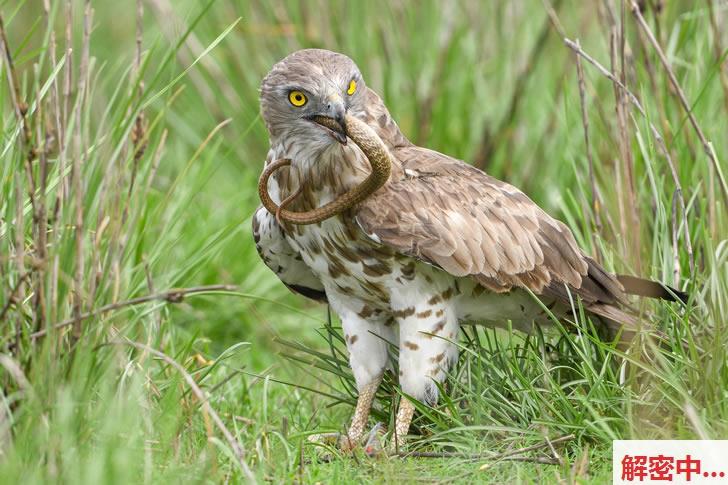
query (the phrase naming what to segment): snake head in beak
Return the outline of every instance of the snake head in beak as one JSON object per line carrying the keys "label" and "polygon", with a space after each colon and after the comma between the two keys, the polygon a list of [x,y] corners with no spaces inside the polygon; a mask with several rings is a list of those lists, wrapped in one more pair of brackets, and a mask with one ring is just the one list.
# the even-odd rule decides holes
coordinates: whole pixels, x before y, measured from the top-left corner
{"label": "snake head in beak", "polygon": [[343,145],[347,144],[346,110],[342,102],[329,103],[325,111],[311,116],[309,120],[321,126],[337,141]]}

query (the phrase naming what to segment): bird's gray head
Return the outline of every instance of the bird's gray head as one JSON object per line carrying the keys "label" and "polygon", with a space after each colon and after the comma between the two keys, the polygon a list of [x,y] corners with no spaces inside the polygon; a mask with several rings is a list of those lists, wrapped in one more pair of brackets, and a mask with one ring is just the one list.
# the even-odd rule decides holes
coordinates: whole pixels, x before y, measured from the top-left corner
{"label": "bird's gray head", "polygon": [[360,71],[353,61],[345,55],[321,49],[305,49],[294,52],[275,64],[262,82],[260,99],[262,115],[273,142],[284,137],[289,140],[301,140],[323,149],[333,144],[346,144],[346,131],[345,114],[350,111],[358,112],[366,89]]}

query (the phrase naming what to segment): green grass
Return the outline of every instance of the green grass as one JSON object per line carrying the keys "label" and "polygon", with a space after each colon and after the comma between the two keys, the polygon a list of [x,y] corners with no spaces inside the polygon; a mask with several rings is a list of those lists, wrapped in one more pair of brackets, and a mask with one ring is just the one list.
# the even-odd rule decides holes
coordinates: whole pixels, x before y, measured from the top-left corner
{"label": "green grass", "polygon": [[[648,119],[631,109],[626,119],[626,142],[621,150],[613,84],[584,61],[587,110],[602,228],[596,228],[574,55],[548,23],[542,1],[493,2],[459,1],[266,2],[234,0],[144,2],[141,57],[136,65],[134,2],[95,2],[89,42],[83,41],[84,4],[72,1],[72,58],[65,58],[66,2],[51,1],[48,15],[40,2],[3,0],[0,9],[15,70],[2,59],[0,73],[0,308],[8,308],[0,322],[0,481],[4,483],[100,483],[235,482],[247,478],[230,445],[178,370],[147,352],[124,344],[127,339],[158,349],[181,364],[209,396],[209,404],[245,451],[243,459],[259,482],[445,481],[484,482],[606,481],[610,475],[612,438],[728,438],[728,215],[720,183],[651,45],[640,40],[634,17],[626,11],[627,85],[645,107]],[[483,453],[484,459],[422,458],[379,460],[338,456],[324,463],[306,437],[315,432],[344,429],[356,397],[336,321],[328,321],[326,309],[289,294],[255,255],[249,219],[257,204],[256,183],[269,143],[258,111],[257,86],[274,62],[300,47],[324,47],[350,54],[412,141],[473,162],[517,186],[573,229],[580,245],[615,271],[639,274],[676,285],[692,294],[687,308],[658,302],[643,306],[649,320],[670,338],[660,349],[643,339],[627,355],[598,339],[582,314],[574,336],[557,328],[529,336],[468,326],[462,338],[462,356],[446,385],[448,392],[436,409],[418,407],[410,450]],[[645,12],[707,139],[712,142],[723,174],[728,174],[728,110],[718,67],[726,58],[728,10],[717,2],[713,8],[721,38],[715,41],[707,2],[666,2],[662,13]],[[566,35],[609,69],[608,19],[597,7],[564,2],[557,14]],[[483,468],[487,456],[567,434],[576,436],[562,448],[564,466],[504,461]],[[171,302],[160,299],[91,316],[76,329],[52,325],[110,304],[168,290],[218,284],[236,285]],[[676,185],[649,125],[657,126],[675,163],[686,206],[686,220],[673,208]],[[390,423],[399,391],[389,376],[378,395],[373,420]],[[15,110],[9,74],[27,106],[27,141]],[[77,207],[83,218],[78,251],[75,228]],[[625,172],[627,153],[635,181],[631,191]],[[686,221],[694,262],[691,269],[683,225]],[[85,44],[89,49],[87,76],[81,76]],[[73,160],[81,161],[78,182],[73,182]],[[48,329],[48,335],[33,341],[31,333]],[[630,361],[622,383],[619,365]],[[69,72],[71,97],[64,96]]]}

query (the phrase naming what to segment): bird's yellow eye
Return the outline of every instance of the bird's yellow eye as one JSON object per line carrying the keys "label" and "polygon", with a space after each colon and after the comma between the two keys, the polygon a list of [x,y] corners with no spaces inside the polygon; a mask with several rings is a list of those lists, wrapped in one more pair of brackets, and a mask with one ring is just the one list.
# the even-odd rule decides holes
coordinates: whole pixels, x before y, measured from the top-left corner
{"label": "bird's yellow eye", "polygon": [[355,93],[357,86],[357,85],[356,81],[352,79],[349,84],[347,91],[348,96],[349,95],[353,95]]}
{"label": "bird's yellow eye", "polygon": [[306,96],[300,91],[294,90],[289,93],[288,97],[291,104],[297,107],[300,107],[306,104],[307,100]]}

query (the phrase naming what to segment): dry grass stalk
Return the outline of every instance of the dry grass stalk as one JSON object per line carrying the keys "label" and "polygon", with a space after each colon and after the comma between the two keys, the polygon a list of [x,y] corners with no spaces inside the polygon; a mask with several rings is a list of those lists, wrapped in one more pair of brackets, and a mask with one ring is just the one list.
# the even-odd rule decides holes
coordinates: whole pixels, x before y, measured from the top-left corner
{"label": "dry grass stalk", "polygon": [[544,440],[548,446],[550,451],[551,451],[552,455],[559,463],[559,464],[563,465],[563,460],[561,456],[557,451],[553,443],[548,437],[546,433],[546,430],[542,430],[543,434]]}
{"label": "dry grass stalk", "polygon": [[[50,247],[55,247],[60,239],[61,231],[61,222],[59,218],[60,211],[65,201],[66,193],[66,176],[65,129],[64,122],[62,118],[61,99],[58,76],[54,76],[50,92],[53,115],[53,135],[58,156],[58,168],[57,172],[59,179],[58,186],[55,193],[55,199],[52,210],[49,216],[50,222],[49,230],[51,235]],[[50,286],[49,297],[50,302],[49,309],[48,322],[57,320],[58,284],[60,264],[60,253],[56,250],[51,265],[49,282]],[[50,33],[49,38],[50,63],[51,71],[55,71],[58,65],[56,34],[51,16],[50,0],[44,0],[44,9],[47,28]]]}
{"label": "dry grass stalk", "polygon": [[73,313],[75,318],[74,323],[73,335],[74,339],[80,338],[81,332],[80,324],[83,305],[83,281],[85,266],[84,238],[83,199],[84,188],[81,179],[81,168],[84,155],[81,124],[82,116],[82,109],[86,96],[88,73],[91,18],[92,14],[90,0],[86,0],[84,12],[82,49],[77,88],[74,142],[74,153],[72,169],[72,179],[71,183],[75,209],[75,261],[74,284],[74,296]]}
{"label": "dry grass stalk", "polygon": [[[145,152],[148,142],[146,130],[146,121],[144,112],[140,110],[135,117],[130,138],[132,153],[132,166],[129,183],[121,212],[120,221],[113,241],[114,256],[112,265],[116,282],[115,287],[119,288],[120,280],[119,268],[121,264],[121,258],[126,246],[126,238],[121,234],[127,222],[132,195],[136,184],[139,162]],[[141,63],[143,40],[143,20],[144,12],[142,0],[137,0],[136,7],[136,34],[135,41],[136,47],[134,65],[131,73],[130,86],[137,86],[136,93],[132,92],[132,96],[136,95],[141,102],[144,91],[144,84],[141,78]],[[128,115],[132,115],[132,107],[130,106]],[[120,166],[119,173],[123,172]],[[114,293],[116,299],[117,289]],[[121,180],[121,176],[116,177]]]}
{"label": "dry grass stalk", "polygon": [[[648,124],[653,137],[666,160],[674,183],[676,188],[678,199],[681,208],[685,243],[689,259],[691,276],[694,275],[694,259],[692,245],[689,235],[689,229],[687,225],[687,216],[684,195],[677,171],[677,169],[663,138],[659,131],[651,121],[642,105],[636,96],[623,85],[615,76],[615,75],[584,51],[574,42],[567,38],[564,38],[565,45],[571,49],[597,69],[600,73],[622,89],[627,98],[643,117],[644,117]],[[673,220],[673,225],[677,223]]]}
{"label": "dry grass stalk", "polygon": [[[219,284],[186,288],[172,289],[162,292],[143,296],[124,301],[112,303],[99,308],[50,326],[51,329],[56,330],[70,326],[76,326],[80,321],[112,311],[131,306],[135,306],[157,300],[164,301],[171,303],[179,303],[188,295],[218,291],[233,291],[237,289],[235,286]],[[44,329],[36,332],[30,335],[31,340],[36,340],[47,335],[48,331]]]}
{"label": "dry grass stalk", "polygon": [[723,59],[723,49],[721,41],[721,30],[719,26],[712,0],[706,0],[706,2],[709,14],[709,20],[713,37],[713,43],[714,53],[718,66],[720,79],[723,92],[724,107],[725,109],[726,115],[728,115],[728,60]]}
{"label": "dry grass stalk", "polygon": [[[620,157],[622,164],[622,169],[625,180],[622,185],[626,187],[626,200],[620,196],[621,203],[625,204],[625,212],[628,213],[629,221],[623,221],[623,224],[629,224],[629,231],[623,230],[622,235],[632,234],[628,241],[631,243],[630,252],[636,270],[639,275],[642,267],[641,256],[641,226],[638,213],[634,171],[634,161],[631,146],[631,136],[628,129],[629,105],[626,94],[619,86],[627,87],[627,62],[624,20],[625,16],[624,5],[622,2],[621,19],[618,36],[613,29],[610,39],[612,70],[619,73],[620,79],[620,84],[613,83],[619,140]],[[617,54],[619,58],[619,70],[616,62]]]}
{"label": "dry grass stalk", "polygon": [[[25,229],[23,208],[22,183],[22,177],[16,173],[15,176],[15,229],[15,262],[16,270],[21,274],[26,274],[25,269],[25,241],[24,239]],[[16,288],[13,292],[15,302],[25,300],[25,292],[24,283],[19,280]],[[16,346],[19,342],[21,330],[24,324],[24,319],[21,313],[18,312],[16,327]],[[11,304],[13,299],[9,299],[7,304]]]}
{"label": "dry grass stalk", "polygon": [[[649,81],[651,92],[656,94],[660,92],[659,85],[657,80],[656,69],[648,52],[648,43],[642,31],[638,29],[637,36],[641,53],[641,58],[644,64],[645,69],[647,73],[647,77]],[[655,104],[662,129],[672,146],[672,136],[670,129],[670,124],[665,109],[664,103],[655,103]],[[671,89],[669,94],[674,95]],[[689,146],[690,150],[692,151],[692,146]]]}
{"label": "dry grass stalk", "polygon": [[590,461],[589,444],[587,443],[581,451],[580,456],[573,464],[570,470],[569,479],[568,483],[572,484],[576,483],[580,483],[583,481],[588,481],[588,477]]}
{"label": "dry grass stalk", "polygon": [[543,5],[549,19],[549,20],[558,33],[560,37],[565,38],[566,34],[565,30],[553,6],[550,2],[550,0],[542,0]]}
{"label": "dry grass stalk", "polygon": [[[146,123],[144,112],[140,110],[136,116],[131,132],[131,141],[133,149],[133,161],[130,182],[127,193],[127,199],[122,216],[122,226],[126,220],[128,213],[128,204],[134,187],[138,168],[138,163],[145,151],[148,142],[146,134]],[[141,63],[143,40],[143,20],[144,12],[142,0],[137,0],[136,7],[136,30],[135,43],[136,47],[133,68],[130,75],[130,86],[137,86],[136,94],[141,101],[144,91],[144,81],[140,79],[141,73]]]}
{"label": "dry grass stalk", "polygon": [[[144,112],[140,111],[135,120],[134,127],[132,131],[132,141],[134,148],[133,160],[134,160],[129,189],[129,196],[133,189],[139,160],[144,153],[147,144],[146,127],[146,122]],[[143,80],[139,79],[141,66],[141,62],[143,39],[143,20],[144,12],[142,0],[137,0],[136,17],[136,50],[133,73],[134,78],[138,81],[138,90],[137,94],[140,99],[143,95],[144,89],[144,85]]]}
{"label": "dry grass stalk", "polygon": [[723,202],[728,209],[728,185],[725,180],[715,153],[711,150],[709,142],[705,136],[694,114],[667,58],[641,13],[638,5],[633,0],[631,3],[632,12],[639,26],[645,33],[649,41],[655,50],[672,85],[677,93],[680,103],[700,141],[706,154],[713,165],[721,186],[723,193]]}
{"label": "dry grass stalk", "polygon": [[[619,220],[620,226],[620,234],[624,235],[628,234],[626,199],[624,195],[624,186],[626,177],[625,170],[626,163],[624,162],[625,152],[630,150],[625,145],[625,129],[623,129],[623,119],[620,113],[620,93],[616,87],[614,89],[616,110],[617,126],[617,141],[620,155],[615,164],[615,173],[617,181],[616,189],[616,193],[620,216]],[[616,72],[616,56],[617,32],[616,27],[613,27],[609,35],[609,44],[610,62],[611,70]],[[626,237],[621,237],[623,254],[632,254],[632,248],[629,244]],[[613,87],[617,85],[613,80]]]}
{"label": "dry grass stalk", "polygon": [[[575,58],[580,98],[582,121],[584,132],[585,145],[588,164],[588,168],[591,191],[592,210],[594,215],[594,221],[596,232],[592,232],[592,238],[594,247],[595,255],[598,261],[602,260],[601,252],[598,243],[596,233],[601,234],[602,228],[601,218],[600,214],[602,205],[595,180],[594,165],[589,135],[589,122],[587,109],[584,74],[580,56],[575,54]],[[579,46],[578,38],[575,45]]]}
{"label": "dry grass stalk", "polygon": [[[717,226],[717,219],[715,207],[716,207],[716,193],[715,182],[716,176],[714,167],[711,164],[709,172],[708,198],[709,204],[709,208],[708,212],[710,233],[713,238],[717,238],[718,231]],[[716,156],[711,142],[710,148],[714,155]]]}
{"label": "dry grass stalk", "polygon": [[[16,392],[13,394],[26,396],[27,395],[34,396],[35,392],[32,385],[26,376],[20,364],[9,355],[0,353],[0,368],[4,369],[6,375],[12,378],[20,392]],[[15,417],[13,415],[13,410],[17,406],[4,405],[0,407],[0,456],[7,457],[7,451],[11,450],[13,443],[13,433]],[[7,397],[5,389],[0,388],[0,397],[4,403],[8,403]]]}
{"label": "dry grass stalk", "polygon": [[[12,105],[17,119],[20,132],[19,140],[22,148],[21,152],[25,153],[24,167],[27,177],[27,190],[32,212],[32,233],[34,237],[35,255],[34,267],[37,271],[32,272],[34,277],[33,308],[34,329],[39,330],[45,318],[45,282],[46,228],[45,193],[46,186],[48,165],[43,140],[43,128],[44,120],[41,97],[39,91],[36,102],[36,115],[37,137],[36,142],[40,144],[41,157],[39,167],[40,189],[39,200],[36,202],[36,188],[37,182],[34,175],[33,162],[38,158],[39,150],[35,145],[33,139],[33,131],[28,116],[29,106],[23,99],[18,78],[7,37],[3,18],[0,14],[0,41],[10,89]],[[16,223],[20,225],[18,231],[23,231],[22,218],[22,192],[18,190],[16,202],[20,206],[16,216]],[[16,251],[26,243],[22,237],[16,240]],[[24,279],[18,280],[22,287]],[[17,268],[22,272],[22,265]],[[23,289],[16,289],[15,293]],[[36,69],[36,79],[38,74]]]}
{"label": "dry grass stalk", "polygon": [[[154,323],[148,335],[148,339],[147,343],[150,344],[153,337],[155,338],[159,336],[163,325],[163,319],[161,311],[158,310],[154,312]],[[145,257],[143,262],[147,287],[150,294],[156,293],[154,282],[148,262]],[[163,351],[163,343],[160,339],[160,347]]]}
{"label": "dry grass stalk", "polygon": [[10,87],[11,103],[19,123],[21,134],[21,140],[24,150],[27,150],[27,157],[31,162],[35,157],[32,148],[32,135],[31,128],[27,120],[28,105],[22,99],[21,89],[8,43],[4,22],[4,18],[0,14],[0,40],[2,52],[6,66],[5,70],[8,77]]}
{"label": "dry grass stalk", "polygon": [[[46,321],[45,283],[47,272],[47,225],[46,202],[48,164],[45,128],[45,111],[43,107],[43,100],[38,89],[35,120],[36,130],[36,146],[35,150],[38,158],[38,184],[39,190],[34,217],[34,242],[37,260],[36,265],[37,269],[34,296],[34,329],[39,330]],[[36,69],[36,78],[40,77],[40,70]]]}
{"label": "dry grass stalk", "polygon": [[679,284],[680,274],[680,264],[678,246],[678,228],[676,223],[677,219],[678,194],[678,190],[676,189],[673,195],[672,206],[672,240],[673,262],[673,285],[676,286]]}
{"label": "dry grass stalk", "polygon": [[[63,110],[62,119],[66,124],[70,117],[70,103],[72,94],[73,72],[73,38],[72,34],[73,18],[73,4],[72,0],[68,0],[66,4],[66,14],[65,33],[66,53],[65,74],[63,94]],[[65,140],[67,126],[63,126],[64,140]]]}
{"label": "dry grass stalk", "polygon": [[[60,97],[58,82],[58,76],[54,76],[52,83],[50,95],[51,95],[51,101],[49,104],[53,107],[54,115],[53,121],[55,122],[53,135],[59,152],[63,150],[61,148],[64,143],[63,125],[61,120]],[[50,0],[43,0],[44,12],[46,23],[46,27],[49,33],[49,53],[51,71],[53,71],[58,67],[57,50],[57,44],[56,33],[51,16],[51,9]],[[61,194],[60,190],[56,193]],[[60,171],[61,175],[64,172]]]}
{"label": "dry grass stalk", "polygon": [[[132,195],[136,186],[139,163],[145,152],[148,142],[145,116],[143,111],[135,111],[137,104],[131,102],[127,109],[125,122],[133,118],[128,134],[128,139],[119,152],[108,161],[101,182],[102,192],[108,194],[106,205],[99,205],[96,217],[97,236],[93,241],[90,266],[92,275],[89,287],[89,294],[92,301],[96,299],[96,294],[103,285],[111,285],[111,301],[118,301],[122,288],[122,259],[128,239],[127,225]],[[144,84],[141,78],[141,70],[143,39],[143,24],[144,10],[142,0],[137,0],[135,12],[135,55],[129,75],[130,99],[137,98],[141,101],[144,91]],[[102,239],[99,235],[103,229],[107,234],[108,248],[101,248]],[[125,162],[131,157],[131,173],[125,172]],[[109,278],[104,279],[103,274],[110,274]]]}
{"label": "dry grass stalk", "polygon": [[[593,174],[593,158],[590,145],[588,138],[588,133],[589,127],[587,118],[587,123],[585,126],[585,137],[587,148],[587,154],[590,164],[590,178],[592,185],[592,205],[596,204],[600,205],[598,213],[595,209],[595,223],[600,233],[602,228],[601,216],[605,216],[611,234],[617,234],[616,226],[608,211],[601,213],[602,200]],[[566,40],[566,33],[562,23],[552,6],[549,0],[542,0],[543,5],[546,12],[552,25],[562,39]],[[586,84],[584,83],[579,85],[580,89],[580,99],[582,103],[582,118],[584,118],[586,112],[585,95]],[[606,120],[607,117],[597,96],[595,105],[602,120]],[[583,67],[580,62],[579,55],[576,56],[577,68],[577,74],[583,78]],[[601,256],[601,252],[594,240],[595,251],[598,251],[595,256]],[[559,88],[555,97],[558,101],[559,96],[563,93],[563,89]],[[550,123],[554,123],[555,117],[552,116]],[[540,149],[535,152],[540,153]],[[539,149],[541,143],[539,140]],[[606,132],[611,135],[610,131]]]}

